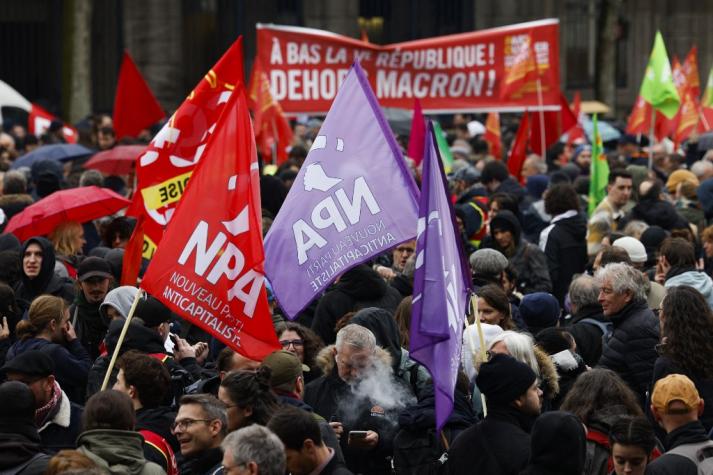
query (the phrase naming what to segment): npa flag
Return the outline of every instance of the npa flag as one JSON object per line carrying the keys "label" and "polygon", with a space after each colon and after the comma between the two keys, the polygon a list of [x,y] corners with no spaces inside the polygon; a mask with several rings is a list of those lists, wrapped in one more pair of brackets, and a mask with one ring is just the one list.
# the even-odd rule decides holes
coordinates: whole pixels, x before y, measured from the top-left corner
{"label": "npa flag", "polygon": [[143,288],[189,322],[198,326],[247,358],[258,360],[279,348],[267,300],[263,270],[264,255],[262,243],[260,194],[257,155],[244,88],[240,85],[232,92],[203,152],[203,156],[175,213],[141,283]]}
{"label": "npa flag", "polygon": [[415,236],[418,205],[418,191],[399,148],[362,69],[357,61],[348,73],[303,164],[288,194],[265,239],[266,273],[278,302],[288,317],[292,318],[339,276],[351,268],[374,257]]}
{"label": "npa flag", "polygon": [[657,31],[655,38],[654,45],[646,68],[639,95],[655,109],[660,112],[669,119],[674,117],[680,105],[681,100],[673,80],[672,71],[661,32]]}
{"label": "npa flag", "polygon": [[117,142],[126,136],[136,137],[143,129],[147,129],[161,120],[165,117],[165,113],[158,102],[127,51],[125,50],[119,72],[114,103],[113,124]]}
{"label": "npa flag", "polygon": [[426,128],[425,121],[419,99],[415,99],[409,139],[408,145],[407,156],[413,160],[418,167],[421,163],[423,158]]}
{"label": "npa flag", "polygon": [[[138,160],[136,169],[137,189],[126,215],[137,217],[142,226],[137,226],[131,239],[140,239],[143,233],[142,256],[148,260],[152,257],[177,204],[182,196],[191,173],[200,160],[217,121],[234,87],[243,87],[242,54],[242,38],[238,38],[213,68],[204,76],[155,137]],[[141,256],[126,253],[124,260],[138,262]]]}
{"label": "npa flag", "polygon": [[588,213],[591,216],[597,206],[603,199],[606,195],[606,188],[608,183],[609,173],[609,168],[607,158],[603,150],[603,144],[601,136],[598,130],[598,120],[595,113],[592,118],[593,128],[593,134],[592,157],[590,168],[590,181],[588,205]]}
{"label": "npa flag", "polygon": [[461,357],[462,335],[470,285],[469,271],[462,254],[462,245],[456,231],[454,215],[451,205],[444,171],[435,146],[433,128],[429,127],[426,139],[422,186],[419,207],[412,315],[410,331],[410,356],[425,366],[432,375],[435,397],[436,427],[440,432],[453,410],[454,392]]}
{"label": "npa flag", "polygon": [[291,145],[293,133],[289,123],[278,101],[274,99],[270,91],[270,86],[267,74],[261,64],[259,58],[255,58],[248,93],[248,102],[253,113],[256,135],[256,142],[264,163],[275,163],[279,165],[287,159],[287,147]]}
{"label": "npa flag", "polygon": [[[47,132],[54,121],[57,121],[61,120],[36,104],[32,103],[30,109],[28,119],[28,133],[32,134],[39,137]],[[75,128],[67,124],[63,124],[62,129],[62,136],[67,143],[77,143],[78,139],[78,133]]]}
{"label": "npa flag", "polygon": [[482,138],[489,144],[490,154],[497,160],[502,160],[502,146],[500,124],[498,112],[489,112],[487,117],[485,126],[486,130]]}
{"label": "npa flag", "polygon": [[651,119],[652,118],[651,105],[645,101],[643,97],[638,96],[630,114],[628,120],[626,127],[626,133],[634,135],[643,134],[649,134]]}
{"label": "npa flag", "polygon": [[528,138],[530,134],[530,128],[528,119],[529,115],[526,111],[522,116],[515,138],[512,143],[510,152],[508,157],[507,166],[510,174],[515,177],[518,182],[522,181],[521,170],[527,155],[527,150]]}
{"label": "npa flag", "polygon": [[504,53],[507,59],[505,63],[505,74],[501,91],[501,99],[517,98],[521,97],[528,89],[532,89],[532,83],[538,79],[538,69],[537,60],[533,46],[532,34],[527,33],[521,35],[513,36],[506,39],[505,49]]}

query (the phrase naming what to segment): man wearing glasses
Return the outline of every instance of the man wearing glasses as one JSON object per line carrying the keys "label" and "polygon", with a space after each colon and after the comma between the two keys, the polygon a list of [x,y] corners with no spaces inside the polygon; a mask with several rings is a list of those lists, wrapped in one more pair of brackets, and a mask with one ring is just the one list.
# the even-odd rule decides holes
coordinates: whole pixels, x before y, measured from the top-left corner
{"label": "man wearing glasses", "polygon": [[187,475],[219,475],[223,473],[222,461],[223,455],[221,444],[227,433],[227,414],[225,405],[212,395],[202,394],[194,394],[181,397],[179,410],[171,429],[180,444],[180,450],[184,460],[180,468],[180,473]]}

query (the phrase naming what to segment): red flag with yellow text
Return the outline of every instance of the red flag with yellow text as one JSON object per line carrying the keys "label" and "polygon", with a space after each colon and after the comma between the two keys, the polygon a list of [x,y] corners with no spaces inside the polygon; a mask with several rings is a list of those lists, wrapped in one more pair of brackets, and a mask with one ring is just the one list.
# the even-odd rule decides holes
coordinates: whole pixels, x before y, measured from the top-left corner
{"label": "red flag with yellow text", "polygon": [[498,160],[502,160],[502,150],[501,133],[499,116],[499,112],[489,112],[486,120],[485,131],[483,138],[489,145],[490,149],[490,154]]}
{"label": "red flag with yellow text", "polygon": [[[274,99],[270,91],[270,86],[267,74],[256,56],[248,90],[248,100],[250,107],[253,112],[257,146],[265,163],[272,162],[280,164],[287,159],[287,148],[291,143],[293,134],[289,123],[278,101]],[[277,153],[272,153],[274,148]]]}
{"label": "red flag with yellow text", "polygon": [[259,360],[279,348],[266,295],[264,271],[264,251],[262,241],[259,177],[256,148],[244,88],[239,84],[232,93],[207,143],[202,161],[196,168],[183,198],[180,202],[140,286],[188,321],[198,326],[247,358]]}
{"label": "red flag with yellow text", "polygon": [[[137,189],[126,215],[143,218],[143,227],[138,225],[131,239],[140,239],[143,234],[142,256],[150,260],[162,238],[165,227],[170,220],[194,168],[199,162],[217,121],[233,89],[238,85],[243,87],[243,72],[242,37],[239,37],[199,82],[138,159],[136,169]],[[142,255],[126,252],[123,261],[132,263],[128,267],[137,269]],[[122,277],[122,282],[131,285],[136,281]]]}

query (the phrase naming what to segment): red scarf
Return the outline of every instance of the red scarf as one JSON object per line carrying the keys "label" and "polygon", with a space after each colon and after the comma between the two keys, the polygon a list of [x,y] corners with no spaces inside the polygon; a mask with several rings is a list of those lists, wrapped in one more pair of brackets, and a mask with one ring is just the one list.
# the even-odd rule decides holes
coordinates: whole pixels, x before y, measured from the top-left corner
{"label": "red scarf", "polygon": [[52,390],[52,395],[48,403],[41,407],[35,410],[35,421],[38,428],[41,428],[44,424],[49,415],[55,413],[54,409],[57,407],[61,400],[62,396],[62,391],[58,383],[55,380],[54,386]]}

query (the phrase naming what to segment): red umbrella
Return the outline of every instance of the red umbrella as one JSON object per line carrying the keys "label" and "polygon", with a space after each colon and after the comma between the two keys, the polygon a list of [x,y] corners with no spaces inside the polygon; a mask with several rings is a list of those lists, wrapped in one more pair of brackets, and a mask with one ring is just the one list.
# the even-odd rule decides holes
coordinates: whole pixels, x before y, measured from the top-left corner
{"label": "red umbrella", "polygon": [[76,221],[82,223],[105,216],[110,215],[126,207],[130,204],[129,200],[108,189],[95,186],[90,186],[57,191],[29,206],[19,213],[12,217],[5,230],[12,233],[22,241],[34,236],[50,234],[59,224],[68,221]]}
{"label": "red umbrella", "polygon": [[108,175],[125,175],[130,173],[133,169],[134,163],[141,153],[146,149],[146,145],[122,145],[96,154],[88,161],[84,164],[84,168],[98,170]]}

